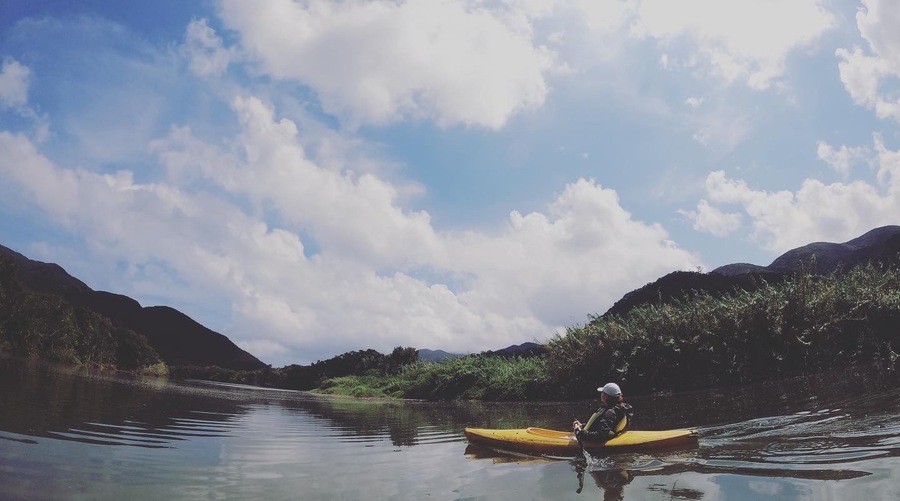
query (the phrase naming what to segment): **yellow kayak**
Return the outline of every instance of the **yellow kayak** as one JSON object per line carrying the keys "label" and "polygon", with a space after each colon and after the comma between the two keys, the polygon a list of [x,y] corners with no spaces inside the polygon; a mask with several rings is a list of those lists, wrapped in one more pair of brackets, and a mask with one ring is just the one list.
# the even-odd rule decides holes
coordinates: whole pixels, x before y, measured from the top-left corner
{"label": "yellow kayak", "polygon": [[[531,427],[523,429],[490,429],[466,428],[464,433],[471,444],[505,450],[541,454],[559,455],[576,454],[580,453],[582,447],[575,438],[574,433]],[[695,429],[678,429],[661,431],[626,431],[605,442],[583,442],[584,449],[590,452],[613,452],[629,450],[644,450],[680,446],[696,445],[700,435]]]}

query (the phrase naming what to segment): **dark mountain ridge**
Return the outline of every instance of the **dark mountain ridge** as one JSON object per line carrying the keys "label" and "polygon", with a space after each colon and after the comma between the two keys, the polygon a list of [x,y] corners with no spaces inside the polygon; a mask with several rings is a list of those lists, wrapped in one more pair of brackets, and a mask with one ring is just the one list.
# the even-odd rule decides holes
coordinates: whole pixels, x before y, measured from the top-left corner
{"label": "dark mountain ridge", "polygon": [[18,267],[17,278],[26,287],[37,292],[59,295],[70,304],[93,311],[145,336],[150,344],[168,365],[212,365],[235,370],[254,370],[268,366],[237,346],[225,336],[207,328],[175,309],[164,306],[143,307],[135,300],[127,296],[101,291],[95,291],[79,280],[71,276],[60,265],[32,260],[19,253],[0,245],[0,254],[10,257]]}
{"label": "dark mountain ridge", "polygon": [[627,294],[610,308],[603,316],[616,315],[622,316],[638,306],[649,304],[666,304],[692,294],[706,293],[713,295],[727,294],[740,290],[750,291],[755,290],[767,283],[779,283],[792,274],[805,269],[817,274],[824,275],[850,269],[858,265],[869,263],[885,265],[900,265],[900,226],[892,225],[874,229],[859,237],[843,243],[816,242],[788,251],[777,258],[768,267],[744,263],[730,264],[715,269],[708,273],[676,271]]}
{"label": "dark mountain ridge", "polygon": [[[96,312],[145,336],[169,365],[217,366],[237,370],[253,370],[269,367],[250,354],[239,348],[225,336],[207,328],[175,309],[164,306],[143,307],[135,300],[123,295],[94,290],[70,275],[59,265],[35,261],[0,245],[0,255],[10,256],[18,266],[18,276],[23,285],[35,291],[59,295],[69,303]],[[704,293],[714,295],[728,294],[738,290],[754,290],[768,283],[777,283],[799,270],[812,268],[813,272],[824,275],[869,262],[886,265],[900,265],[900,226],[884,226],[844,243],[817,242],[788,251],[766,266],[741,263],[722,266],[708,273],[676,271],[627,294],[613,305],[604,315],[624,315],[640,305],[670,303],[688,295]],[[490,356],[533,356],[543,354],[544,346],[533,343],[524,343],[495,351],[483,352]],[[449,358],[457,355],[439,351],[419,350],[423,360]]]}

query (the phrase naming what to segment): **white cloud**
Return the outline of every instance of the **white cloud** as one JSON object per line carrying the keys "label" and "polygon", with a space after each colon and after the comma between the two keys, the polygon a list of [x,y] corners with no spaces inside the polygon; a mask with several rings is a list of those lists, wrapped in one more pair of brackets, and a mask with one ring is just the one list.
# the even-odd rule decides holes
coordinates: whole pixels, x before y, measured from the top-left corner
{"label": "white cloud", "polygon": [[865,9],[860,9],[857,13],[857,23],[861,34],[870,44],[874,52],[884,59],[891,71],[895,74],[900,74],[900,35],[896,28],[900,22],[900,14],[891,0],[860,0]]}
{"label": "white cloud", "polygon": [[710,173],[706,182],[707,195],[712,202],[719,205],[737,205],[751,219],[754,229],[753,238],[766,249],[778,253],[815,241],[844,242],[876,227],[896,223],[900,208],[900,152],[887,149],[880,137],[876,135],[874,141],[877,157],[879,186],[875,186],[861,181],[828,184],[812,179],[805,180],[796,192],[786,191],[771,192],[755,190],[742,180],[731,180],[721,171]]}
{"label": "white cloud", "polygon": [[882,0],[861,0],[864,7],[857,12],[857,25],[861,35],[868,43],[873,55],[867,55],[861,48],[847,49],[837,49],[836,54],[840,60],[839,67],[841,80],[854,101],[858,104],[873,110],[879,118],[889,118],[900,121],[900,100],[896,83],[900,75],[900,31],[896,30],[900,22],[900,12],[894,5]]}
{"label": "white cloud", "polygon": [[710,205],[706,200],[700,200],[696,211],[680,211],[678,212],[693,222],[693,227],[695,230],[711,234],[720,237],[728,235],[739,229],[742,223],[742,216],[738,213],[728,213]]}
{"label": "white cloud", "polygon": [[757,1],[689,0],[674,2],[666,0],[643,0],[638,9],[638,16],[631,29],[634,36],[656,38],[667,47],[683,39],[689,40],[714,74],[728,82],[742,79],[750,88],[767,89],[782,76],[786,57],[793,51],[811,45],[824,33],[835,25],[834,16],[823,7],[821,0],[761,0]]}
{"label": "white cloud", "polygon": [[728,151],[736,147],[752,130],[754,121],[753,116],[746,111],[737,109],[721,103],[716,103],[697,110],[689,120],[692,126],[697,127],[697,131],[692,135],[692,139],[705,146],[712,148]]}
{"label": "white cloud", "polygon": [[582,10],[585,16],[588,26],[592,29],[600,31],[613,32],[617,31],[633,16],[636,9],[636,1],[630,0],[625,1],[621,0],[572,0],[573,4]]}
{"label": "white cloud", "polygon": [[668,240],[666,232],[659,225],[648,225],[635,220],[620,206],[616,192],[602,187],[591,181],[582,179],[570,185],[548,208],[547,213],[511,214],[508,226],[499,237],[476,235],[453,239],[451,255],[456,256],[456,270],[474,276],[475,285],[466,297],[524,314],[528,311],[536,312],[541,320],[552,325],[581,320],[579,312],[598,312],[599,305],[609,305],[636,286],[673,270],[693,268],[698,260]]}
{"label": "white cloud", "polygon": [[28,99],[28,94],[30,70],[25,66],[13,59],[5,58],[0,69],[0,107],[8,107],[13,108],[26,106]]}
{"label": "white cloud", "polygon": [[700,106],[704,102],[704,98],[691,97],[685,100],[685,104],[692,108],[696,108]]}
{"label": "white cloud", "polygon": [[260,4],[228,0],[222,1],[222,15],[226,26],[239,32],[243,48],[259,61],[262,69],[276,78],[295,80],[314,89],[326,111],[342,118],[348,124],[383,124],[402,120],[431,119],[442,125],[468,124],[492,128],[502,127],[513,114],[543,105],[548,89],[543,75],[552,69],[552,55],[546,48],[533,46],[531,27],[520,11],[490,10],[479,2],[452,2],[433,0],[331,2],[326,0],[313,0],[303,3],[281,0]]}
{"label": "white cloud", "polygon": [[10,58],[4,58],[0,70],[0,110],[7,108],[26,120],[31,126],[31,136],[38,142],[45,142],[50,136],[49,122],[47,118],[36,113],[28,104],[28,97],[31,75],[31,69],[15,60]]}
{"label": "white cloud", "polygon": [[817,152],[818,158],[827,164],[836,171],[844,176],[848,176],[851,168],[855,163],[863,161],[868,161],[871,154],[868,148],[862,147],[853,147],[849,148],[843,144],[838,150],[824,141],[817,141]]}
{"label": "white cloud", "polygon": [[188,26],[185,35],[184,51],[189,63],[189,67],[194,74],[203,77],[220,75],[226,70],[234,55],[234,49],[224,47],[222,40],[208,24],[206,19],[192,21]]}
{"label": "white cloud", "polygon": [[887,187],[890,193],[897,194],[900,190],[900,151],[892,151],[887,149],[881,136],[875,133],[874,138],[874,143],[877,154],[878,172],[878,179],[881,184]]}
{"label": "white cloud", "polygon": [[[128,171],[101,174],[54,165],[25,136],[0,132],[0,175],[52,218],[90,242],[91,250],[110,262],[127,262],[135,283],[178,282],[195,296],[231,303],[230,337],[273,363],[307,361],[369,346],[384,351],[401,344],[461,351],[492,349],[533,339],[546,339],[560,326],[583,321],[586,314],[600,312],[628,291],[671,270],[696,268],[697,259],[671,242],[662,227],[637,221],[619,205],[617,193],[584,179],[571,184],[543,212],[515,213],[496,232],[439,231],[433,227],[428,214],[400,207],[395,186],[372,174],[355,175],[349,167],[320,166],[301,148],[297,123],[275,117],[274,110],[255,98],[241,98],[232,104],[243,131],[223,145],[213,146],[194,138],[188,128],[177,128],[153,145],[167,173],[164,180],[138,182]],[[261,218],[267,212],[281,225],[275,228]]]}

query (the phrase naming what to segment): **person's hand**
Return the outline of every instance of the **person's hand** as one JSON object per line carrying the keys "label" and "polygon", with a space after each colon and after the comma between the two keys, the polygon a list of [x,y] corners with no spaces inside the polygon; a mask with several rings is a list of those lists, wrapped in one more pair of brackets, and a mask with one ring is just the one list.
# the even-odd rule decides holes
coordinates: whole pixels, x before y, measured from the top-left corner
{"label": "person's hand", "polygon": [[582,423],[580,421],[576,420],[573,423],[573,429],[576,431],[581,431],[582,427]]}

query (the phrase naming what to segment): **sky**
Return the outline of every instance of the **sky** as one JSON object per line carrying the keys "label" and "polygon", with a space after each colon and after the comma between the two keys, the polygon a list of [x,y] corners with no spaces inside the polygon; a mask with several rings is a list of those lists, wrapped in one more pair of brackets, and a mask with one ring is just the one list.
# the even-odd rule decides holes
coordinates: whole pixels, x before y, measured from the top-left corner
{"label": "sky", "polygon": [[709,271],[729,263],[767,264],[787,250],[816,241],[843,242],[900,219],[900,14],[892,0],[335,0],[202,1],[0,0],[0,243],[39,261],[58,263],[90,287],[131,296],[144,305],[172,305],[271,365],[306,364],[352,350],[406,346],[469,353],[549,338],[604,312],[625,294],[676,270]]}

